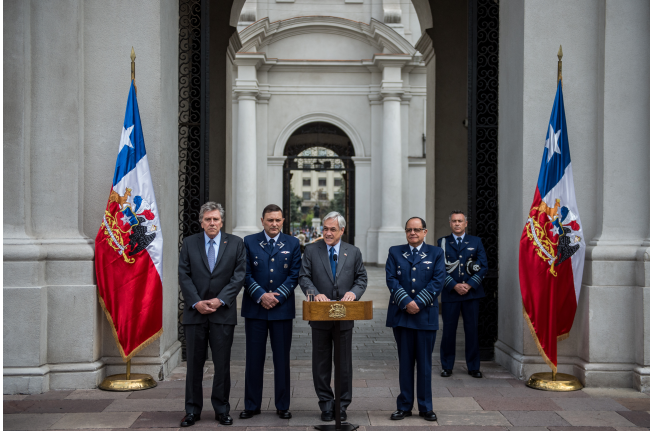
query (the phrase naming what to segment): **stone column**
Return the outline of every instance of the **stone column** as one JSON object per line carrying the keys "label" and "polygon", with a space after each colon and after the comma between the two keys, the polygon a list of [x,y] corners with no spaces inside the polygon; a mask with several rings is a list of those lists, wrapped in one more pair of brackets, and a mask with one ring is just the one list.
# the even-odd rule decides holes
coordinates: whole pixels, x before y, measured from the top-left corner
{"label": "stone column", "polygon": [[257,170],[257,100],[258,90],[257,70],[258,66],[263,63],[265,56],[260,54],[237,54],[235,62],[238,68],[238,75],[234,90],[238,99],[238,114],[237,137],[235,152],[236,160],[236,170],[235,175],[236,183],[234,200],[235,206],[235,220],[233,233],[241,237],[261,231],[257,215],[257,187],[258,183]]}
{"label": "stone column", "polygon": [[402,166],[404,155],[402,151],[401,104],[401,96],[403,92],[401,74],[402,68],[406,61],[405,56],[386,55],[388,56],[376,56],[374,61],[383,71],[381,94],[383,98],[383,129],[381,163],[382,174],[381,179],[382,188],[381,199],[381,226],[379,230],[378,248],[376,262],[382,264],[386,261],[389,247],[404,243],[405,239],[402,219]]}

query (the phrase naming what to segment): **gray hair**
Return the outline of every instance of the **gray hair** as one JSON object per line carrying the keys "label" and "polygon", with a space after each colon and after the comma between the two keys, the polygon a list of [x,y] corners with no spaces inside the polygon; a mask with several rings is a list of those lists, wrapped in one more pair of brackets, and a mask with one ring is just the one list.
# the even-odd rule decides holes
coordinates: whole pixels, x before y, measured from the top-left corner
{"label": "gray hair", "polygon": [[338,224],[340,229],[344,229],[346,227],[346,223],[345,219],[339,212],[333,211],[329,213],[323,218],[323,225],[327,220],[332,219],[337,219]]}
{"label": "gray hair", "polygon": [[221,204],[211,201],[204,203],[201,207],[199,213],[199,218],[200,224],[203,220],[203,217],[206,212],[215,211],[215,210],[219,210],[222,221],[224,222],[225,213],[224,209]]}
{"label": "gray hair", "polygon": [[450,213],[449,217],[449,221],[451,221],[451,216],[455,214],[459,214],[463,215],[465,222],[467,222],[467,218],[465,214],[462,210],[454,210]]}

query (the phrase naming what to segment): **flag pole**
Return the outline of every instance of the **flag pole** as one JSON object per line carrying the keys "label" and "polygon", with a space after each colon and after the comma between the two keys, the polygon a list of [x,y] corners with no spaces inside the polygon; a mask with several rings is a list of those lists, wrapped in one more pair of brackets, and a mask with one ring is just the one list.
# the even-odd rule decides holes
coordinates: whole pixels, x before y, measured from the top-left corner
{"label": "flag pole", "polygon": [[[577,377],[569,374],[561,373],[557,373],[557,369],[552,367],[551,374],[544,372],[535,373],[531,375],[526,384],[526,386],[534,389],[549,391],[564,392],[580,390],[584,387]],[[558,53],[557,82],[560,82],[561,87],[563,82],[562,73],[562,58],[563,54],[561,44]],[[537,338],[534,332],[532,337]],[[533,331],[532,326],[530,331]]]}
{"label": "flag pole", "polygon": [[[126,363],[126,374],[117,374],[106,377],[99,386],[99,389],[110,391],[132,391],[148,389],[156,387],[157,384],[153,377],[148,374],[143,374],[131,373],[131,356]],[[135,82],[135,60],[136,56],[133,46],[132,47],[130,56],[131,60],[131,81],[133,82],[135,91],[137,94],[137,90]]]}

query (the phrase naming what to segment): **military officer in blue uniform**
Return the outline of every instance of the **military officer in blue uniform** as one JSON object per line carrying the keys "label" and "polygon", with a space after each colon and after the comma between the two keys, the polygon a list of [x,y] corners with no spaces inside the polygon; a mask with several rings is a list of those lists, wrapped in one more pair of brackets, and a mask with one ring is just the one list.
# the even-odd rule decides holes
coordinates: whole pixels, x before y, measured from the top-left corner
{"label": "military officer in blue uniform", "polygon": [[419,415],[428,421],[434,421],[438,419],[433,411],[431,383],[432,355],[436,340],[436,334],[439,327],[438,296],[441,292],[446,274],[444,260],[444,253],[440,248],[429,245],[423,241],[427,233],[425,220],[414,216],[406,222],[405,228],[408,244],[390,247],[386,265],[386,280],[390,293],[386,323],[386,327],[392,327],[398,350],[400,367],[399,374],[400,394],[397,398],[397,410],[391,416],[391,420],[401,420],[412,414],[415,390],[414,384],[415,380],[414,369],[417,364],[417,399]]}
{"label": "military officer in blue uniform", "polygon": [[465,336],[465,352],[468,374],[476,378],[482,378],[478,340],[478,326],[480,299],[485,297],[482,281],[488,270],[486,254],[480,238],[465,233],[467,221],[463,211],[452,211],[449,218],[452,234],[438,240],[438,246],[445,251],[445,261],[447,273],[441,297],[442,307],[443,331],[440,352],[442,368],[441,377],[451,377],[455,359],[456,333],[459,317],[462,313]]}
{"label": "military officer in blue uniform", "polygon": [[289,410],[291,393],[290,380],[290,355],[293,321],[295,317],[295,305],[294,290],[297,286],[301,260],[300,242],[296,238],[281,232],[284,220],[281,207],[275,205],[265,206],[261,220],[265,230],[257,234],[246,236],[244,240],[247,256],[247,266],[241,314],[245,318],[246,348],[245,390],[244,409],[240,414],[240,419],[247,419],[261,412],[264,367],[267,338],[269,332],[274,366],[275,404],[278,416],[283,419],[289,419],[293,416]]}

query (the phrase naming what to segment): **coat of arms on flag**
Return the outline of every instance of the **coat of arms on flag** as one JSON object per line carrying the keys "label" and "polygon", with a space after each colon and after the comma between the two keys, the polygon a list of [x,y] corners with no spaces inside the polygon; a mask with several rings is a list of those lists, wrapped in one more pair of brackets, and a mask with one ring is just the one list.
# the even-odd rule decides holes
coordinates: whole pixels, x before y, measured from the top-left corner
{"label": "coat of arms on flag", "polygon": [[541,355],[553,371],[557,372],[557,341],[567,338],[573,322],[580,292],[585,255],[585,244],[582,226],[576,201],[562,90],[562,80],[558,84],[556,95],[548,127],[540,171],[533,201],[520,239],[519,262],[520,285],[523,301],[524,315]]}
{"label": "coat of arms on flag", "polygon": [[96,238],[95,264],[100,302],[111,326],[123,360],[128,361],[136,353],[160,336],[162,332],[162,285],[161,276],[162,254],[162,238],[158,213],[146,152],[134,84],[132,80],[111,190],[101,225]]}

